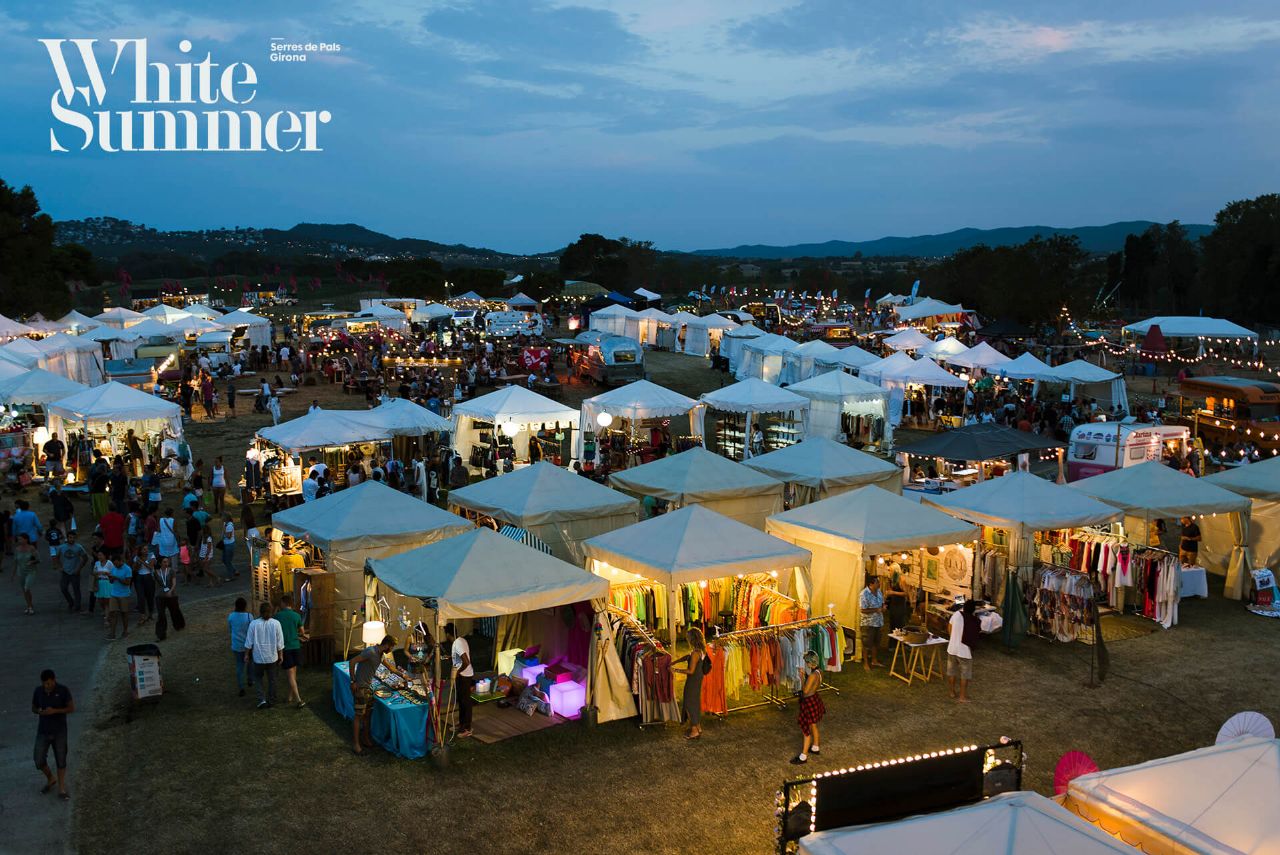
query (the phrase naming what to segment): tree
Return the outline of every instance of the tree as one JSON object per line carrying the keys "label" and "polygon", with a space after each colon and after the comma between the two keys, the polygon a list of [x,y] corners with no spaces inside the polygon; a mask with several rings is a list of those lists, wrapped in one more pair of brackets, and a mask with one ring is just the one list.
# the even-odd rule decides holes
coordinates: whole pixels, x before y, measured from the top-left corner
{"label": "tree", "polygon": [[1203,255],[1197,296],[1207,311],[1251,323],[1280,320],[1280,194],[1267,194],[1254,199],[1231,202],[1215,215],[1215,228],[1201,240]]}
{"label": "tree", "polygon": [[23,316],[39,311],[51,317],[60,317],[73,306],[68,286],[69,281],[92,282],[93,264],[87,250],[76,245],[56,246],[54,222],[47,214],[43,214],[33,190],[28,185],[17,191],[0,179],[0,313],[12,316]]}

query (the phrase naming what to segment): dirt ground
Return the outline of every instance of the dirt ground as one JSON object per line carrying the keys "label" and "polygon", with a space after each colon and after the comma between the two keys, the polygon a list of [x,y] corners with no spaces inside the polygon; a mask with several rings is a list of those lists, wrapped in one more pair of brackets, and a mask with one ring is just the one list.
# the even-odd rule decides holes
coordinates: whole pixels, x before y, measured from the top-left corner
{"label": "dirt ground", "polygon": [[[189,627],[163,644],[164,698],[139,707],[128,702],[126,669],[114,656],[101,672],[75,800],[74,843],[81,852],[173,853],[195,851],[212,843],[263,853],[326,853],[340,851],[632,852],[765,853],[772,847],[774,792],[797,769],[787,763],[800,744],[794,710],[757,709],[708,723],[705,738],[692,744],[675,727],[641,729],[627,721],[590,728],[571,723],[494,745],[455,744],[447,770],[381,753],[357,759],[349,751],[349,724],[332,709],[328,667],[301,670],[306,709],[254,710],[253,697],[237,698],[224,616],[247,582],[189,607]],[[807,772],[1007,736],[1025,740],[1028,787],[1049,794],[1054,764],[1065,750],[1084,749],[1105,769],[1211,744],[1218,726],[1234,712],[1253,708],[1280,722],[1280,621],[1258,618],[1219,596],[1220,579],[1210,600],[1184,601],[1178,627],[1109,644],[1113,672],[1100,688],[1086,688],[1090,648],[1030,638],[1012,655],[990,639],[978,650],[971,705],[952,703],[941,681],[908,686],[879,670],[865,675],[861,668],[830,676],[841,695],[827,695],[821,758]],[[224,456],[233,483],[240,476],[247,439],[271,418],[251,413],[251,400],[242,397],[237,418],[190,424],[187,434],[198,457]],[[694,397],[727,381],[694,358],[656,353],[650,357],[650,379]],[[283,400],[284,418],[296,417],[314,398],[328,408],[363,408],[363,400],[322,384]],[[562,395],[571,405],[599,390],[568,386]]]}

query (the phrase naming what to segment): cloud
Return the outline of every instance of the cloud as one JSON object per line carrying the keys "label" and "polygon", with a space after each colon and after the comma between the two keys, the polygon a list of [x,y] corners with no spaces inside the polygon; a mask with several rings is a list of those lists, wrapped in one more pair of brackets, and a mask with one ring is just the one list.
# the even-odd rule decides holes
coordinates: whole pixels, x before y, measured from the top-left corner
{"label": "cloud", "polygon": [[508,89],[546,97],[568,99],[580,96],[584,88],[578,84],[549,84],[495,77],[490,75],[477,73],[463,78],[463,82],[482,87],[494,89]]}
{"label": "cloud", "polygon": [[936,34],[932,42],[956,46],[961,60],[977,65],[1026,64],[1038,62],[1057,55],[1073,55],[1102,62],[1167,61],[1193,56],[1244,52],[1280,40],[1280,20],[1255,20],[1239,17],[1195,17],[1153,21],[1129,22],[1087,21],[1061,26],[1035,24],[1014,18],[982,18]]}

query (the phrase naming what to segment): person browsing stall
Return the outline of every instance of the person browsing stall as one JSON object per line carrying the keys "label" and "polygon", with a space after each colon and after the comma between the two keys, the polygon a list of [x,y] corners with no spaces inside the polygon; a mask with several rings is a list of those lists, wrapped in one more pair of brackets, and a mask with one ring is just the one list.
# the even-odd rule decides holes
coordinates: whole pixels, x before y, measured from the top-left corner
{"label": "person browsing stall", "polygon": [[1198,562],[1198,554],[1199,544],[1202,538],[1201,530],[1191,517],[1184,516],[1180,519],[1181,529],[1179,548],[1179,557],[1182,564],[1188,566],[1196,566]]}
{"label": "person browsing stall", "polygon": [[348,659],[348,666],[353,702],[353,752],[358,756],[366,755],[365,748],[374,746],[369,730],[373,699],[372,682],[384,657],[394,649],[396,641],[394,636],[386,635],[378,645],[368,647]]}
{"label": "person browsing stall", "polygon": [[469,644],[466,639],[456,634],[454,625],[451,621],[445,626],[446,641],[450,642],[454,680],[454,691],[459,713],[457,736],[461,738],[471,737],[472,733],[472,700],[471,693],[474,682],[474,670],[471,658]]}
{"label": "person browsing stall", "polygon": [[975,616],[976,600],[965,600],[963,605],[953,613],[949,621],[949,637],[947,655],[946,677],[951,697],[961,703],[966,703],[970,700],[967,696],[968,686],[972,679],[973,648],[979,638],[980,630],[980,620]]}
{"label": "person browsing stall", "polygon": [[864,669],[869,672],[874,667],[881,667],[878,657],[880,637],[884,622],[885,598],[880,589],[880,581],[878,577],[872,576],[867,579],[867,583],[859,597],[860,621],[860,636]]}

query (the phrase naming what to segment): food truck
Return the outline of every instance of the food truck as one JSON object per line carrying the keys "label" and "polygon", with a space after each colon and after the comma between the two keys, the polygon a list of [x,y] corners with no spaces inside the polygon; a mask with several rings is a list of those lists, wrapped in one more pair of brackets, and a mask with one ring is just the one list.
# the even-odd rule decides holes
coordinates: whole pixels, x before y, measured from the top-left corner
{"label": "food truck", "polygon": [[1183,426],[1150,424],[1131,422],[1091,422],[1074,427],[1070,435],[1066,460],[1067,480],[1074,481],[1152,460],[1161,460],[1168,453],[1179,457],[1187,452],[1191,438],[1190,430]]}

